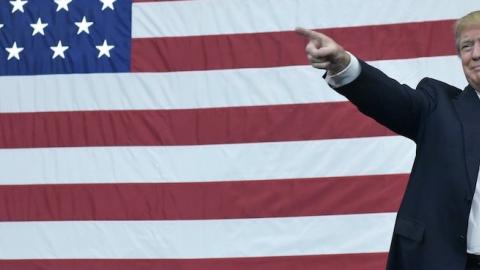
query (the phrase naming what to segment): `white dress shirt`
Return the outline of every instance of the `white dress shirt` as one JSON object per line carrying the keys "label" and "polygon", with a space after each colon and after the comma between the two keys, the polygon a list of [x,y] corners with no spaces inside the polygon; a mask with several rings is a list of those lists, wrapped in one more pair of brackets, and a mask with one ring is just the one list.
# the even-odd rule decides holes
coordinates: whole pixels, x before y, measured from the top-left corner
{"label": "white dress shirt", "polygon": [[[480,184],[477,184],[476,186],[471,209],[469,217],[467,233],[467,253],[472,254],[480,255]],[[359,62],[356,57],[349,53],[351,57],[351,61],[347,67],[339,73],[332,75],[327,72],[326,80],[329,85],[335,88],[343,86],[353,81],[360,75],[361,71],[361,67]],[[477,178],[477,183],[480,183],[480,169]],[[477,94],[480,99],[480,90],[476,90]]]}

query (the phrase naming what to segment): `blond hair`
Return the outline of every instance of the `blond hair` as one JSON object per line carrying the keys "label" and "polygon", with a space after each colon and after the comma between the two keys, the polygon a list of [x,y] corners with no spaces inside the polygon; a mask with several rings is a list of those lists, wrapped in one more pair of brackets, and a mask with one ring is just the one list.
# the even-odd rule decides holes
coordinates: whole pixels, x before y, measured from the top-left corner
{"label": "blond hair", "polygon": [[474,25],[479,25],[480,27],[480,10],[478,10],[469,13],[461,18],[457,20],[454,26],[455,38],[455,43],[457,51],[458,52],[460,52],[460,40],[462,32],[468,27]]}

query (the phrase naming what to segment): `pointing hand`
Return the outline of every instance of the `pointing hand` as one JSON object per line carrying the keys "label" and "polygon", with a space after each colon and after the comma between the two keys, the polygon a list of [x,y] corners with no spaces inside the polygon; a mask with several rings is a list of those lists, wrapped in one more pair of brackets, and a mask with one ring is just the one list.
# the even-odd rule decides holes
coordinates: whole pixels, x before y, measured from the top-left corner
{"label": "pointing hand", "polygon": [[350,56],[342,47],[329,37],[321,33],[299,27],[294,30],[299,34],[309,39],[309,41],[305,48],[307,55],[307,57],[313,67],[326,70],[332,75],[341,71],[347,67],[350,61]]}

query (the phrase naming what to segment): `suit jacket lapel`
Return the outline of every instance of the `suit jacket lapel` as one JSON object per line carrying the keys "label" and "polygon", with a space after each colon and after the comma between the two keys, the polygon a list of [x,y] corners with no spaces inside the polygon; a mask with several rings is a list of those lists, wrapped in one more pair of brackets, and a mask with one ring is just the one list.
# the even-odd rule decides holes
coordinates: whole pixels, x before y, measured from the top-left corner
{"label": "suit jacket lapel", "polygon": [[480,162],[480,100],[476,92],[472,87],[468,86],[458,97],[455,103],[457,112],[462,123],[464,136],[464,144],[467,167],[469,178],[469,184],[471,192],[473,193],[478,174]]}

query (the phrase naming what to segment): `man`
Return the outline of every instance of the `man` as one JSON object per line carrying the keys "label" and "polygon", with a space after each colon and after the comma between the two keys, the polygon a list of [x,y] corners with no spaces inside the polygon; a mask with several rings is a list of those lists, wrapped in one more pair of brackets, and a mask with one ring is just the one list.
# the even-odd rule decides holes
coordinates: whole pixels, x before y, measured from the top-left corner
{"label": "man", "polygon": [[336,91],[345,96],[364,113],[394,131],[413,140],[417,144],[416,157],[404,197],[397,216],[387,266],[388,270],[432,270],[447,269],[451,270],[480,269],[480,185],[475,185],[479,177],[480,152],[480,11],[475,11],[458,20],[455,26],[456,45],[465,75],[469,84],[463,91],[434,79],[426,78],[419,83],[416,90],[401,84],[347,52],[331,38],[320,33],[300,28],[295,29],[298,33],[310,39],[306,47],[307,56],[313,67],[326,70],[326,80]]}

